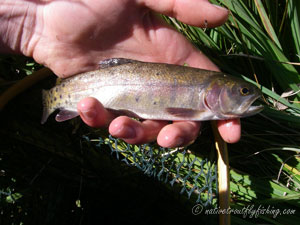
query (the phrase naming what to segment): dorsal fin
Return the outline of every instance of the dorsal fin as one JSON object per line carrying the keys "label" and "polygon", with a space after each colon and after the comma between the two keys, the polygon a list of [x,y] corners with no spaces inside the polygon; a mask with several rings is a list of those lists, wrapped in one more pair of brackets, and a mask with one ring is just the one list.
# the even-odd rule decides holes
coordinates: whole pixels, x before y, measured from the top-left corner
{"label": "dorsal fin", "polygon": [[121,58],[109,58],[111,59],[106,59],[99,62],[99,67],[101,68],[105,68],[109,67],[118,66],[124,64],[132,63],[134,62],[138,62],[136,61],[131,59]]}

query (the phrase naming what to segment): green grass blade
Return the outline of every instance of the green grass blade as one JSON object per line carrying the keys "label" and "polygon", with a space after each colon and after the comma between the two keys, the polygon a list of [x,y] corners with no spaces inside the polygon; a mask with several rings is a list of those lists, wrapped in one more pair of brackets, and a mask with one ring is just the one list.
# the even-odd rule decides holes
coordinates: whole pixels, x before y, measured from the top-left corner
{"label": "green grass blade", "polygon": [[296,53],[300,54],[300,26],[299,22],[300,10],[300,6],[299,1],[293,0],[289,0],[288,3],[288,13],[291,23],[291,29],[293,38],[292,40],[294,43],[296,51]]}
{"label": "green grass blade", "polygon": [[265,10],[262,2],[260,1],[262,0],[255,0],[255,4],[259,13],[260,17],[266,31],[275,44],[281,49],[282,49],[281,45],[273,28],[267,14]]}

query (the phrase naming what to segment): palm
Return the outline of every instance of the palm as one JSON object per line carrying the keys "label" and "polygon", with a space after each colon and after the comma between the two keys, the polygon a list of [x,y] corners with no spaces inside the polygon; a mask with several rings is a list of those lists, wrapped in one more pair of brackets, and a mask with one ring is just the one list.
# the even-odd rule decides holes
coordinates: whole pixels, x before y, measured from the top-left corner
{"label": "palm", "polygon": [[[29,43],[23,50],[26,55],[33,56],[36,61],[49,67],[59,76],[64,77],[97,68],[100,61],[106,58],[117,57],[136,59],[143,61],[150,61],[183,64],[185,62],[191,66],[214,70],[218,70],[216,66],[202,54],[198,51],[181,35],[168,26],[157,16],[151,10],[175,17],[184,22],[197,26],[202,26],[206,24],[210,27],[218,26],[226,21],[227,11],[213,6],[206,0],[163,0],[159,1],[151,0],[104,0],[100,1],[90,0],[64,1],[57,0],[39,1],[33,1],[38,5],[35,17],[31,18],[36,26],[24,26],[24,33],[29,35]],[[155,140],[163,147],[174,147],[188,144],[196,138],[200,127],[200,123],[190,122],[178,122],[168,125],[166,121],[155,121],[147,120],[141,123],[126,117],[119,117],[113,120],[112,115],[102,107],[100,103],[94,99],[87,98],[82,100],[78,105],[78,110],[85,123],[91,126],[98,126],[109,125],[109,130],[111,134],[130,143],[143,143]],[[223,138],[230,142],[238,141],[240,134],[240,127],[237,120],[232,123],[228,122],[219,123],[219,129]],[[35,22],[34,18],[38,18]]]}
{"label": "palm", "polygon": [[[59,76],[66,76],[96,68],[99,61],[105,58],[114,57],[124,57],[148,61],[154,61],[176,63],[183,63],[188,61],[191,54],[195,51],[187,41],[178,33],[163,23],[158,17],[151,13],[145,8],[141,6],[137,7],[135,1],[129,0],[125,1],[113,0],[107,1],[84,1],[75,3],[74,1],[67,2],[55,1],[50,4],[46,3],[44,10],[44,21],[36,29],[37,31],[42,30],[42,33],[38,32],[34,34],[38,41],[35,47],[34,57],[39,62],[46,64]],[[216,69],[203,55],[205,62],[201,65],[193,65],[212,69]]]}

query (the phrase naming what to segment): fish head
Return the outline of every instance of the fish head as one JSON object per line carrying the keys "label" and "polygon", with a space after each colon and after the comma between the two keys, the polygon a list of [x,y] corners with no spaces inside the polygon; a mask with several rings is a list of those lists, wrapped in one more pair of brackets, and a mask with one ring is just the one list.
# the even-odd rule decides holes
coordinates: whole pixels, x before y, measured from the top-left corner
{"label": "fish head", "polygon": [[234,77],[230,77],[226,75],[213,79],[206,91],[205,100],[205,105],[212,111],[220,118],[234,118],[250,116],[255,114],[259,112],[263,109],[263,106],[253,106],[254,101],[258,99],[262,95],[260,90],[254,85],[243,80]]}

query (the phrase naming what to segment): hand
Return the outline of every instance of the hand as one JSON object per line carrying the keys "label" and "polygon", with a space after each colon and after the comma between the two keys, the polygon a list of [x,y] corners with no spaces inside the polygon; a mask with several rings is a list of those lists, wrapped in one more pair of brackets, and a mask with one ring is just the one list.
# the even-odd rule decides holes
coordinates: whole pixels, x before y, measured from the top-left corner
{"label": "hand", "polygon": [[[182,65],[187,62],[190,66],[213,70],[219,70],[216,66],[195,48],[180,34],[165,23],[155,12],[175,17],[181,21],[191,25],[212,27],[220,25],[226,21],[228,14],[227,10],[214,6],[206,0],[180,0],[176,1],[168,0],[157,1],[153,0],[108,0],[96,1],[92,0],[70,1],[22,1],[28,5],[25,18],[18,24],[22,32],[17,36],[14,48],[19,48],[22,53],[49,67],[60,77],[64,77],[98,68],[98,62],[106,58],[118,57],[136,59],[142,61],[162,62]],[[157,139],[158,144],[164,147],[173,147],[186,145],[194,140],[199,133],[200,123],[187,121],[169,124],[165,121],[155,121],[147,120],[139,122],[123,116],[115,119],[96,99],[88,98],[81,101],[78,105],[78,109],[84,122],[93,127],[109,125],[109,131],[113,136],[123,139],[130,144],[144,143]],[[219,131],[224,140],[231,143],[240,140],[240,124],[238,119],[229,121],[219,121]]]}
{"label": "hand", "polygon": [[[123,140],[130,144],[140,144],[150,142],[156,139],[158,144],[163,147],[173,147],[184,146],[193,142],[198,136],[201,124],[200,122],[186,121],[175,121],[171,124],[169,124],[165,121],[159,121],[147,120],[140,122],[131,119],[125,116],[123,116],[113,119],[113,116],[94,98],[86,98],[79,102],[78,106],[78,110],[83,121],[91,127],[96,127],[107,126],[110,122],[109,129],[110,134]],[[218,129],[220,134],[225,141],[229,143],[236,143],[240,138],[241,128],[239,119],[234,119],[230,120],[218,121]]]}

